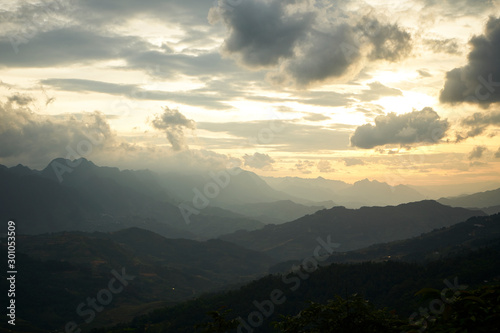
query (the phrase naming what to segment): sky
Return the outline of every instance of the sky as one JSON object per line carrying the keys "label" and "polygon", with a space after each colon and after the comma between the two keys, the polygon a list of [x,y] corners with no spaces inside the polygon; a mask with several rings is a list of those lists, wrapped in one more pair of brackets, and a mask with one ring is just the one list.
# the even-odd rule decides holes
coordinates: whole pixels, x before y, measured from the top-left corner
{"label": "sky", "polygon": [[322,177],[352,182],[366,178],[397,184],[428,185],[500,181],[500,1],[488,0],[335,1],[309,0],[146,0],[90,0],[0,1],[0,164],[12,166],[20,163],[40,170],[56,157],[73,159],[84,157],[98,164],[125,168],[191,172],[238,166],[264,176]]}

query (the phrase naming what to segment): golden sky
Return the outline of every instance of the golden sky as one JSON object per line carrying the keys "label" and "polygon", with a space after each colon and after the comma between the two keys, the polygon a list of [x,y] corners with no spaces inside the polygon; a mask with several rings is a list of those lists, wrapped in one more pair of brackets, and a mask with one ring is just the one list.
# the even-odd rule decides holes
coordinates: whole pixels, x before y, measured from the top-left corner
{"label": "golden sky", "polygon": [[291,2],[274,0],[164,1],[47,0],[0,3],[0,163],[11,166],[20,163],[41,169],[55,157],[86,158],[98,164],[130,168],[149,168],[157,171],[180,170],[206,170],[236,164],[264,176],[322,177],[352,182],[366,178],[397,184],[427,185],[484,182],[500,182],[500,2],[491,0],[335,1],[298,0]]}

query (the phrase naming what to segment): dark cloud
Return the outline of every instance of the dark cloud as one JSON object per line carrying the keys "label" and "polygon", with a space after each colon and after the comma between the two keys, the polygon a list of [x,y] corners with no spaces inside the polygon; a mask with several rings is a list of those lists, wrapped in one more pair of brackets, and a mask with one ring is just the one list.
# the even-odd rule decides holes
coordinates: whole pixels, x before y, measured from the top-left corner
{"label": "dark cloud", "polygon": [[192,120],[187,118],[176,109],[170,109],[166,106],[163,113],[155,116],[151,123],[155,129],[163,131],[166,135],[168,140],[172,146],[173,150],[176,151],[184,150],[188,148],[185,142],[184,137],[184,129],[188,129],[195,130],[195,122]]}
{"label": "dark cloud", "polygon": [[11,42],[7,36],[0,38],[0,66],[19,67],[45,67],[76,64],[90,63],[95,61],[122,58],[129,54],[134,54],[138,50],[142,50],[152,48],[149,44],[136,37],[122,36],[111,34],[106,35],[78,27],[68,27],[47,31],[37,32],[30,40],[26,40],[22,43],[18,45],[18,52],[16,53]]}
{"label": "dark cloud", "polygon": [[368,56],[371,60],[379,60],[396,61],[408,56],[412,48],[411,39],[411,35],[407,32],[403,30],[398,26],[394,24],[384,24],[372,17],[365,16],[357,26],[357,27],[371,43],[372,49]]}
{"label": "dark cloud", "polygon": [[238,6],[212,8],[209,17],[212,23],[221,20],[227,28],[227,35],[221,50],[224,55],[232,57],[245,66],[257,69],[266,68],[279,70],[269,73],[270,80],[278,84],[295,84],[299,86],[306,86],[333,78],[338,78],[351,73],[357,73],[362,60],[379,60],[396,61],[408,55],[412,47],[410,34],[393,24],[382,23],[373,16],[356,17],[347,12],[334,13],[338,16],[335,21],[326,16],[334,14],[321,9],[320,6],[312,6],[306,1],[287,1],[272,0],[268,1],[249,0],[240,2]]}
{"label": "dark cloud", "polygon": [[494,158],[500,158],[500,146],[497,151],[496,151],[494,156],[496,157]]}
{"label": "dark cloud", "polygon": [[270,1],[260,1],[248,0],[239,2],[236,7],[220,6],[211,9],[209,16],[210,22],[215,23],[218,18],[222,19],[228,30],[228,35],[224,42],[221,50],[223,54],[235,57],[244,65],[259,68],[277,64],[280,59],[293,56],[296,43],[305,36],[315,16],[311,13],[301,15],[297,13],[290,14],[286,7],[290,2],[274,0]]}
{"label": "dark cloud", "polygon": [[380,99],[381,97],[388,96],[404,96],[401,90],[395,88],[391,88],[384,85],[379,82],[373,82],[368,84],[370,89],[365,91],[362,93],[355,96],[361,101],[366,102]]}
{"label": "dark cloud", "polygon": [[436,53],[459,54],[461,53],[461,50],[459,42],[457,39],[425,39],[422,43],[426,46],[431,50]]}
{"label": "dark cloud", "polygon": [[29,96],[20,94],[15,94],[13,95],[8,97],[8,102],[12,103],[16,103],[20,106],[24,106],[27,105],[33,101],[33,98]]}
{"label": "dark cloud", "polygon": [[470,152],[468,157],[470,161],[471,160],[476,159],[480,159],[483,155],[484,152],[488,150],[485,146],[475,146],[471,152]]}
{"label": "dark cloud", "polygon": [[367,149],[388,144],[398,144],[402,145],[421,144],[434,144],[444,137],[449,125],[447,120],[441,120],[438,114],[431,108],[425,108],[420,111],[415,111],[400,115],[393,113],[386,115],[382,115],[375,118],[375,125],[367,124],[358,127],[351,137],[351,146]]}
{"label": "dark cloud", "polygon": [[331,162],[326,160],[322,160],[317,163],[317,169],[322,173],[328,173],[335,172],[335,171],[332,167]]}
{"label": "dark cloud", "polygon": [[463,67],[453,69],[447,73],[445,85],[440,95],[440,101],[444,103],[460,103],[464,102],[480,104],[486,106],[496,102],[500,102],[500,18],[490,17],[485,28],[484,35],[476,36],[471,39],[469,43],[472,49],[468,56],[468,64]]}
{"label": "dark cloud", "polygon": [[20,106],[10,103],[0,104],[0,144],[0,158],[16,158],[27,157],[31,163],[46,163],[54,158],[69,155],[77,158],[91,153],[115,146],[117,142],[113,133],[104,115],[100,112],[84,113],[74,116],[70,114],[63,118],[54,118],[37,114],[24,106]]}
{"label": "dark cloud", "polygon": [[363,165],[365,164],[363,160],[356,158],[344,158],[344,164],[349,167],[350,166]]}
{"label": "dark cloud", "polygon": [[275,160],[267,154],[264,154],[256,152],[252,155],[245,154],[243,157],[244,163],[244,165],[254,168],[258,169],[271,170],[272,168],[272,164],[275,163]]}
{"label": "dark cloud", "polygon": [[493,126],[500,126],[500,111],[491,111],[487,112],[477,112],[461,120],[461,124],[468,132],[457,134],[457,141],[463,140],[469,137],[474,137],[480,135],[484,133],[488,127]]}

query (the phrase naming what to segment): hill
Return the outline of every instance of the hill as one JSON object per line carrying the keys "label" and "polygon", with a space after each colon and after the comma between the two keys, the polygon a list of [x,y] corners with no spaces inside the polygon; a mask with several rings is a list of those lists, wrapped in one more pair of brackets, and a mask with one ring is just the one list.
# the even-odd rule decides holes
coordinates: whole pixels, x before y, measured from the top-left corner
{"label": "hill", "polygon": [[[200,242],[182,239],[167,239],[144,229],[132,228],[112,233],[91,233],[73,232],[17,237],[17,263],[20,273],[17,277],[16,301],[22,304],[17,313],[18,318],[41,328],[49,330],[63,329],[65,323],[70,320],[76,320],[81,327],[88,327],[75,311],[79,304],[109,285],[110,279],[118,273],[133,276],[122,292],[115,295],[104,316],[97,315],[92,325],[107,325],[125,320],[141,312],[195,297],[209,291],[219,290],[245,282],[265,273],[275,261],[265,255],[239,247],[233,244],[219,240]],[[7,288],[6,269],[0,273],[2,287]],[[1,242],[2,253],[6,253],[6,242]]]}
{"label": "hill", "polygon": [[467,219],[473,216],[485,216],[482,211],[448,207],[433,201],[422,201],[395,206],[381,207],[363,207],[359,209],[349,209],[342,207],[337,207],[327,210],[322,210],[315,213],[281,225],[268,225],[261,229],[253,231],[239,231],[232,234],[221,236],[221,238],[247,248],[263,252],[283,261],[307,257],[313,252],[320,242],[318,238],[331,243],[330,251],[344,252],[365,247],[374,244],[409,238],[434,229],[449,226]]}
{"label": "hill", "polygon": [[455,207],[470,207],[485,208],[494,206],[498,206],[500,203],[500,187],[498,189],[466,195],[456,197],[444,198],[439,199],[438,202],[447,205]]}

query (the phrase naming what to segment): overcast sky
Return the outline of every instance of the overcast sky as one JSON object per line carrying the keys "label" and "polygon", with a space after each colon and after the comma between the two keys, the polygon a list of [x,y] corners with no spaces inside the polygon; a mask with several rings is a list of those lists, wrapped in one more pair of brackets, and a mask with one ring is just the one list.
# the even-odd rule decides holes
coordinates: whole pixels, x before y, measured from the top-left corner
{"label": "overcast sky", "polygon": [[238,164],[261,175],[274,176],[324,177],[352,182],[366,178],[397,184],[448,184],[500,180],[500,1],[490,0],[335,1],[307,0],[145,0],[86,0],[22,1],[0,0],[0,164],[11,166],[20,163],[39,169],[56,157],[78,158],[82,156],[100,165],[161,170],[204,170]]}

